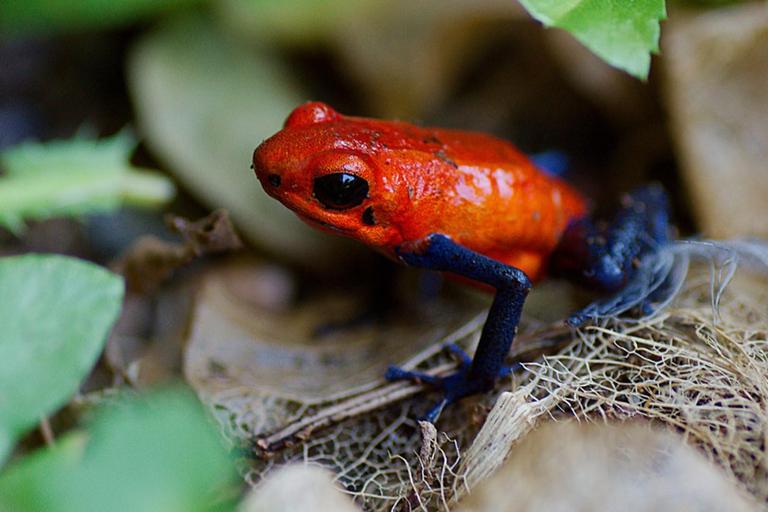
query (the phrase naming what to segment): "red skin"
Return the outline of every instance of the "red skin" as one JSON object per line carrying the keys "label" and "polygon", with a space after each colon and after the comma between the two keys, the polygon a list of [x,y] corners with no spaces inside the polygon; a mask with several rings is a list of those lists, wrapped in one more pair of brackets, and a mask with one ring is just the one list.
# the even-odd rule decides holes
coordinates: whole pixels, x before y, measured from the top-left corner
{"label": "red skin", "polygon": [[[510,143],[486,134],[436,128],[423,128],[408,123],[343,116],[323,103],[311,102],[298,107],[290,114],[282,130],[262,143],[255,151],[253,159],[256,173],[266,191],[296,213],[302,220],[326,232],[353,238],[378,249],[395,260],[395,248],[406,242],[416,242],[433,233],[439,233],[474,251],[523,270],[533,282],[545,276],[548,257],[557,245],[568,223],[586,213],[586,200],[562,180],[542,172],[523,154]],[[356,174],[369,182],[369,195],[360,205],[344,210],[326,209],[313,195],[314,178],[337,172]],[[363,223],[363,211],[373,207],[374,226]],[[277,173],[281,179],[280,187],[270,186],[267,177]]]}

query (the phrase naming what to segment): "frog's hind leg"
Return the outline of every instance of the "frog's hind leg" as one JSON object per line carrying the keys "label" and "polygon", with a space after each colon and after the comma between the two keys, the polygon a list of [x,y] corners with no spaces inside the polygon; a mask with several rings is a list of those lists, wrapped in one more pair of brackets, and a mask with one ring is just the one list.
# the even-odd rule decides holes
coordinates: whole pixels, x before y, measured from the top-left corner
{"label": "frog's hind leg", "polygon": [[[613,220],[602,230],[590,219],[582,218],[569,225],[552,257],[550,265],[553,273],[567,276],[595,288],[615,294],[601,302],[601,307],[591,306],[571,317],[567,322],[575,326],[590,317],[607,316],[611,313],[628,309],[632,304],[646,309],[657,298],[664,295],[666,276],[669,270],[658,250],[669,241],[669,208],[666,194],[661,186],[654,184],[637,188],[625,196]],[[648,255],[660,257],[648,259]]]}

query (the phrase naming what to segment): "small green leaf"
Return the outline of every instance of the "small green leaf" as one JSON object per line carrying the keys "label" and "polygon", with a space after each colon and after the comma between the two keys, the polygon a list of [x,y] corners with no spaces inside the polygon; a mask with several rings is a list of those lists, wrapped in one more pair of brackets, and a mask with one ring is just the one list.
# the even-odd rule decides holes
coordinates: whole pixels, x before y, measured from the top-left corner
{"label": "small green leaf", "polygon": [[69,140],[58,140],[45,143],[27,142],[12,147],[0,153],[0,163],[9,177],[33,176],[43,173],[57,174],[72,169],[82,171],[96,171],[106,173],[118,173],[127,166],[130,156],[138,143],[129,130],[123,130],[114,136],[98,140],[79,135]]}
{"label": "small green leaf", "polygon": [[158,173],[131,167],[129,159],[137,140],[125,130],[110,138],[95,140],[77,136],[71,140],[42,143],[29,142],[8,149],[0,153],[0,163],[7,173],[0,180],[0,225],[18,233],[23,231],[23,220],[39,220],[61,216],[76,216],[111,212],[127,202],[142,206],[154,206],[168,201],[175,195],[175,188],[170,180]]}
{"label": "small green leaf", "polygon": [[234,465],[195,397],[187,390],[169,388],[145,397],[133,397],[108,406],[95,415],[86,446],[78,458],[76,447],[61,455],[59,447],[43,450],[11,466],[0,478],[0,510],[7,506],[20,511],[86,512],[93,511],[172,511],[234,510],[233,501],[237,494],[239,479]]}
{"label": "small green leaf", "polygon": [[641,79],[647,79],[650,66],[650,53],[657,52],[660,33],[659,21],[666,17],[664,0],[571,0],[562,2],[554,0],[520,0],[521,4],[538,20],[548,26],[558,27],[566,30],[608,63]]}
{"label": "small green leaf", "polygon": [[0,393],[0,463],[4,460],[16,439],[62,406],[73,396],[103,350],[105,340],[121,309],[124,285],[120,277],[96,265],[73,258],[54,255],[26,255],[0,258]]}

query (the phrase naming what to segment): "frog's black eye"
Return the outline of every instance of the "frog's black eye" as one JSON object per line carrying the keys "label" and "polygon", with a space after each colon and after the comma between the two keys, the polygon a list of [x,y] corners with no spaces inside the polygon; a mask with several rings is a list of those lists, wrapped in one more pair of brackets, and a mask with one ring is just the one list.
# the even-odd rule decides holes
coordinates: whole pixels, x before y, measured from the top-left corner
{"label": "frog's black eye", "polygon": [[364,179],[358,176],[352,174],[339,172],[326,175],[314,179],[313,196],[318,199],[323,206],[329,209],[339,210],[343,210],[360,205],[367,196],[369,188],[368,182]]}

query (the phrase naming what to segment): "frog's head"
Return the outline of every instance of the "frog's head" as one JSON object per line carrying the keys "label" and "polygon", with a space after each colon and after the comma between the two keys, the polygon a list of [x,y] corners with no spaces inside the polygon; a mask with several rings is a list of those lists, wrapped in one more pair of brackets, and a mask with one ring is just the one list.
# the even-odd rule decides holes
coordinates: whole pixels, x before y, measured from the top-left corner
{"label": "frog's head", "polygon": [[380,207],[389,187],[380,181],[370,135],[370,129],[364,120],[342,116],[325,104],[313,102],[298,106],[290,115],[282,130],[262,143],[254,152],[253,161],[256,174],[266,192],[292,210],[305,222],[326,232],[358,239],[367,244],[380,247],[390,246],[397,235],[386,221],[386,214]]}

